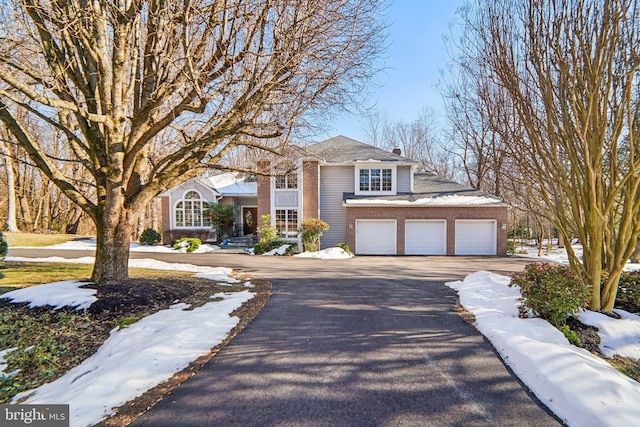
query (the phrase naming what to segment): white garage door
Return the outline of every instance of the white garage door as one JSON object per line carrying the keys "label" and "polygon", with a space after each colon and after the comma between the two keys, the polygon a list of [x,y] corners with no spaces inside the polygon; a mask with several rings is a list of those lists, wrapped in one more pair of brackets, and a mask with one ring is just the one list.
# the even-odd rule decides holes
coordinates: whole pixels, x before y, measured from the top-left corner
{"label": "white garage door", "polygon": [[497,237],[496,220],[457,220],[455,224],[455,255],[497,255],[496,241]]}
{"label": "white garage door", "polygon": [[407,220],[405,223],[405,255],[446,255],[446,221],[442,220]]}
{"label": "white garage door", "polygon": [[396,255],[396,220],[356,220],[356,254],[369,255]]}

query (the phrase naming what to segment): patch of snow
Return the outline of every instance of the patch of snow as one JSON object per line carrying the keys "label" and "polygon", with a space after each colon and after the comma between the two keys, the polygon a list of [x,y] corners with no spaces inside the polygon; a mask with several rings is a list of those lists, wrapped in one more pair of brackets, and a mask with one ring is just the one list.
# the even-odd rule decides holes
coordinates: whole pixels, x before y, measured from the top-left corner
{"label": "patch of snow", "polygon": [[[446,283],[450,287],[458,291],[461,304],[476,316],[475,325],[482,334],[488,338],[504,360],[519,377],[549,409],[569,425],[582,426],[609,426],[636,425],[640,417],[640,384],[617,371],[605,361],[585,350],[569,344],[563,334],[547,322],[538,318],[524,319],[518,318],[518,307],[519,289],[507,287],[511,278],[486,272],[478,272],[468,276],[462,281]],[[620,320],[609,318],[612,323]]]}
{"label": "patch of snow", "polygon": [[133,252],[161,253],[176,253],[176,250],[171,247],[162,245],[142,245],[136,242],[132,242],[130,245],[130,251]]}
{"label": "patch of snow", "polygon": [[640,359],[640,316],[621,310],[613,310],[622,317],[619,319],[615,319],[601,313],[589,311],[585,311],[580,314],[580,321],[585,324],[597,327],[599,329],[598,333],[601,339],[600,350],[607,357],[612,357],[616,355],[637,359]]}
{"label": "patch of snow", "polygon": [[184,369],[194,360],[207,353],[222,341],[239,321],[238,317],[229,317],[231,313],[255,295],[247,291],[229,294],[216,294],[222,301],[211,302],[189,311],[183,310],[181,306],[161,311],[146,317],[124,329],[112,331],[111,335],[95,354],[57,380],[30,391],[22,393],[13,398],[13,403],[25,396],[32,395],[24,402],[30,404],[70,404],[70,426],[83,426],[92,425],[113,414],[114,409],[135,398]]}
{"label": "patch of snow", "polygon": [[402,206],[471,206],[486,205],[503,204],[504,202],[496,198],[485,196],[472,196],[450,195],[451,196],[430,197],[422,198],[411,201],[409,200],[396,200],[371,198],[349,199],[344,202],[348,205],[379,205]]}
{"label": "patch of snow", "polygon": [[10,300],[14,303],[29,303],[29,308],[39,307],[49,305],[54,306],[56,310],[66,306],[81,310],[87,309],[93,302],[97,301],[96,294],[96,289],[84,288],[79,287],[87,284],[87,282],[71,281],[61,281],[47,284],[32,286],[16,290],[3,294],[0,298],[6,298]]}
{"label": "patch of snow", "polygon": [[13,348],[9,348],[2,350],[0,350],[0,378],[5,377],[3,376],[8,376],[10,375],[5,375],[4,372],[7,367],[5,356],[14,351],[17,350],[17,347],[11,347]]}
{"label": "patch of snow", "polygon": [[[529,243],[524,246],[517,244],[516,246],[517,256],[565,264],[569,264],[567,252],[565,248],[561,248],[557,246],[557,239],[554,239],[552,245],[544,244],[542,250],[542,254],[538,257],[538,247],[534,244]],[[582,259],[583,251],[582,245],[574,242],[571,246],[579,259]],[[640,270],[640,263],[635,263],[627,262],[624,268],[625,271],[635,271]]]}
{"label": "patch of snow", "polygon": [[[38,249],[71,250],[95,250],[96,246],[96,238],[94,237],[78,240],[73,240],[53,245],[38,247]],[[14,248],[25,248],[22,246],[17,246]]]}
{"label": "patch of snow", "polygon": [[[75,240],[48,246],[38,247],[38,249],[65,250],[89,250],[94,251],[96,248],[96,237],[85,239]],[[164,253],[185,253],[187,250],[177,250],[171,247],[162,245],[142,245],[137,242],[131,242],[130,247],[131,252]],[[201,244],[197,250],[191,253],[207,253],[214,252],[220,249],[218,246],[210,244]],[[14,248],[23,248],[18,246],[17,246]]]}
{"label": "patch of snow", "polygon": [[305,252],[298,254],[294,255],[294,257],[306,258],[329,259],[346,259],[354,257],[343,249],[339,247],[331,247],[315,252]]}
{"label": "patch of snow", "polygon": [[[162,270],[190,272],[206,275],[201,277],[211,278],[211,280],[221,281],[229,283],[235,283],[239,281],[231,277],[232,269],[224,267],[217,267],[199,266],[190,264],[174,263],[169,263],[152,259],[129,259],[129,267],[133,267]],[[73,259],[69,259],[60,257],[35,258],[19,257],[7,257],[5,260],[15,262],[52,262],[69,263],[92,264],[96,261],[94,257],[85,257]]]}
{"label": "patch of snow", "polygon": [[[197,249],[190,253],[208,253],[216,251],[220,249],[220,247],[213,245],[205,244],[201,244]],[[188,242],[184,241],[179,244],[180,248],[181,249],[174,249],[171,251],[176,252],[183,253],[187,253]]]}
{"label": "patch of snow", "polygon": [[291,245],[290,244],[286,244],[270,251],[264,253],[263,255],[270,256],[281,256],[285,254]]}

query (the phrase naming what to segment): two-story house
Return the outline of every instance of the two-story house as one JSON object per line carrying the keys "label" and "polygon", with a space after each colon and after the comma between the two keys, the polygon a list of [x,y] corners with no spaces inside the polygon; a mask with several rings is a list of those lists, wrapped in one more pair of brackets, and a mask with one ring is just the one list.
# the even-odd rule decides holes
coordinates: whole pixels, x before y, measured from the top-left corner
{"label": "two-story house", "polygon": [[365,255],[505,255],[507,236],[507,205],[499,199],[432,174],[417,174],[418,162],[401,156],[398,150],[388,152],[343,136],[338,136],[297,150],[299,157],[292,160],[294,167],[282,174],[266,161],[259,166],[268,174],[258,176],[257,191],[257,216],[270,214],[273,223],[279,230],[283,238],[296,239],[298,226],[304,218],[319,217],[330,225],[330,230],[321,237],[321,248],[330,247],[342,242],[347,243],[356,254]]}

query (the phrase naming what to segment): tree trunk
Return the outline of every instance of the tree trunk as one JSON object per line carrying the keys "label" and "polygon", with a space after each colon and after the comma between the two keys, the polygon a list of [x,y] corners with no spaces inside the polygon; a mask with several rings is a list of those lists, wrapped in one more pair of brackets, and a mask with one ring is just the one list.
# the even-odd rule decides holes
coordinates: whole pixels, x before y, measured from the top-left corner
{"label": "tree trunk", "polygon": [[129,253],[131,238],[131,233],[136,220],[131,218],[132,213],[126,211],[123,207],[119,221],[114,221],[105,213],[103,218],[96,221],[97,239],[95,263],[91,279],[94,283],[102,284],[115,281],[124,280],[128,278],[128,269]]}
{"label": "tree trunk", "polygon": [[8,210],[7,213],[7,232],[19,232],[18,225],[17,227],[16,202],[15,175],[13,169],[13,163],[10,157],[8,155],[4,157],[7,177]]}
{"label": "tree trunk", "polygon": [[31,210],[29,205],[29,201],[26,195],[20,194],[18,197],[19,202],[25,229],[28,232],[34,232],[33,225],[33,221],[31,215]]}

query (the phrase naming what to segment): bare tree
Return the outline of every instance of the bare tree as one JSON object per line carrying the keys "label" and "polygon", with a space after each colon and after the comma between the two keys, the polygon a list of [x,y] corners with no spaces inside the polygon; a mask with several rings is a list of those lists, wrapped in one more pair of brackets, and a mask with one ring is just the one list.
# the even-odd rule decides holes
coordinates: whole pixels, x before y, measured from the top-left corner
{"label": "bare tree", "polygon": [[417,119],[409,121],[401,119],[392,119],[385,113],[378,110],[372,110],[365,118],[365,133],[370,144],[376,147],[390,151],[396,148],[400,149],[403,156],[420,162],[422,171],[431,172],[447,178],[454,178],[456,171],[456,166],[451,153],[442,147],[441,136],[436,113],[431,109],[424,107]]}
{"label": "bare tree", "polygon": [[19,231],[17,224],[16,189],[14,166],[12,158],[9,151],[9,136],[5,128],[0,128],[0,157],[3,158],[7,180],[7,213],[6,230],[13,233]]}
{"label": "bare tree", "polygon": [[[504,90],[491,81],[490,74],[484,70],[485,62],[483,55],[473,50],[475,46],[469,38],[469,28],[459,41],[451,40],[449,44],[452,58],[447,71],[439,83],[439,89],[445,101],[445,109],[448,126],[446,133],[449,142],[448,148],[451,153],[458,157],[468,182],[472,187],[505,198],[505,188],[514,170],[509,164],[508,153],[504,146],[509,142],[503,130],[510,120],[509,111],[509,101]],[[460,12],[468,22],[471,18],[472,10],[464,7]]]}
{"label": "bare tree", "polygon": [[591,309],[612,311],[622,269],[634,250],[640,231],[640,113],[640,86],[638,82],[640,62],[640,5],[634,0],[517,1],[505,0],[479,0],[466,21],[468,43],[484,61],[482,65],[483,78],[505,91],[516,120],[501,129],[512,135],[508,146],[523,175],[529,176],[533,195],[541,198],[553,223],[567,242],[573,235],[578,236],[584,248],[582,260],[567,246],[571,266],[592,290]]}
{"label": "bare tree", "polygon": [[[30,156],[32,162],[96,223],[97,249],[92,279],[98,283],[126,278],[131,231],[138,218],[155,195],[216,165],[235,146],[250,146],[278,154],[286,144],[292,128],[307,124],[305,113],[326,110],[357,97],[375,71],[373,65],[384,43],[384,27],[380,20],[382,4],[379,0],[330,0],[319,2],[288,0],[102,1],[98,2],[21,0],[13,3],[12,17],[4,21],[7,39],[0,48],[0,119]],[[46,144],[18,119],[19,110],[65,137],[69,158],[61,159],[89,172],[92,191],[82,192],[78,181],[63,174],[52,159]]]}
{"label": "bare tree", "polygon": [[363,130],[367,139],[367,142],[375,147],[388,150],[394,148],[388,146],[390,138],[388,134],[391,126],[391,120],[386,112],[381,111],[377,108],[373,108],[364,114],[364,119]]}

